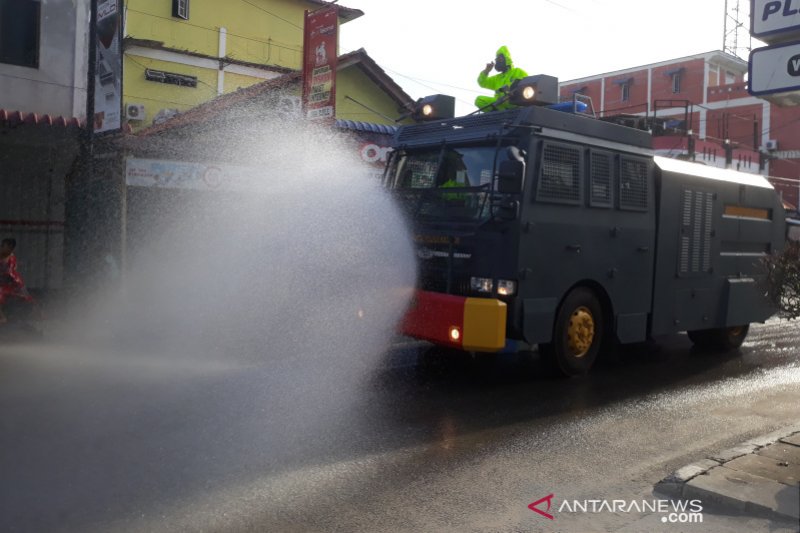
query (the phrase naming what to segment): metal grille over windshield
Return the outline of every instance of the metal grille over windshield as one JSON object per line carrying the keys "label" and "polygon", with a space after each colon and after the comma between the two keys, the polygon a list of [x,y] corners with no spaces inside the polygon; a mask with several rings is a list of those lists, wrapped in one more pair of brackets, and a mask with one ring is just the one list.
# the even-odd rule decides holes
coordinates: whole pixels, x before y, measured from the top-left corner
{"label": "metal grille over windshield", "polygon": [[495,164],[507,158],[504,150],[497,151],[494,147],[448,147],[440,149],[398,154],[392,174],[392,185],[410,216],[428,219],[481,222],[489,218],[489,197],[491,193]]}

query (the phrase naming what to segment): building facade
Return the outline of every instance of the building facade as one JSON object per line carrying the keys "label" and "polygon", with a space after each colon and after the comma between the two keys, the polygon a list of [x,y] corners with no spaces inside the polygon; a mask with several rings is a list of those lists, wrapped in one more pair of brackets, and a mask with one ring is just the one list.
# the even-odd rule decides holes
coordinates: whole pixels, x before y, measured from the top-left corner
{"label": "building facade", "polygon": [[89,0],[0,0],[0,237],[14,237],[18,242],[17,255],[21,272],[28,286],[35,292],[61,288],[63,281],[63,263],[66,177],[77,161],[83,123],[77,117],[85,118],[87,97],[89,8]]}
{"label": "building facade", "polygon": [[[124,11],[124,75],[123,108],[129,124],[136,131],[219,96],[302,68],[304,12],[312,11],[329,4],[321,0],[254,0],[246,2],[224,2],[224,8],[218,0],[126,0]],[[340,25],[363,15],[360,10],[339,6]]]}
{"label": "building facade", "polygon": [[[213,0],[117,0],[123,15],[123,133],[96,137],[95,151],[101,155],[88,175],[80,154],[85,127],[88,66],[89,0],[0,0],[0,237],[17,237],[21,272],[32,290],[55,291],[75,284],[85,273],[103,270],[110,258],[124,264],[118,237],[125,235],[122,196],[127,144],[112,144],[115,138],[132,139],[131,132],[165,126],[174,133],[159,140],[168,144],[158,156],[173,165],[208,165],[219,163],[220,155],[212,148],[191,159],[193,139],[201,127],[208,138],[207,109],[230,114],[213,122],[213,128],[223,132],[226,120],[246,122],[264,111],[253,105],[227,109],[231,103],[247,100],[270,89],[258,86],[274,82],[283,87],[281,98],[258,99],[259,105],[280,105],[292,116],[297,116],[302,56],[304,13],[330,4],[321,0],[249,0],[245,2],[221,2]],[[363,160],[379,169],[385,159],[389,129],[378,124],[392,124],[413,101],[362,49],[339,57],[337,72],[337,126],[348,131]],[[340,24],[361,16],[361,11],[339,6]],[[188,128],[175,130],[175,123],[191,122]],[[142,113],[125,117],[130,106]]]}
{"label": "building facade", "polygon": [[723,52],[710,52],[567,81],[560,84],[561,100],[571,100],[577,95],[590,98],[595,112],[600,116],[659,117],[666,120],[666,126],[675,125],[674,131],[655,132],[654,147],[658,154],[674,157],[688,157],[692,147],[695,160],[711,165],[726,166],[726,151],[732,167],[744,171],[769,175],[786,202],[797,207],[800,182],[800,108],[779,106],[749,95],[746,84],[747,62]]}
{"label": "building facade", "polygon": [[61,0],[51,0],[44,2],[29,0],[0,0],[0,109],[54,116],[85,117],[88,45],[89,1]]}

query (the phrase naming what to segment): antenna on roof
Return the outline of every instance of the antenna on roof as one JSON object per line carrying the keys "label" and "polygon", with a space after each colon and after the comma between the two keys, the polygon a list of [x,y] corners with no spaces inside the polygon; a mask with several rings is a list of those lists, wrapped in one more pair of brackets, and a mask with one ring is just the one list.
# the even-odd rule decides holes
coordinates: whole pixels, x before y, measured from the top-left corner
{"label": "antenna on roof", "polygon": [[723,31],[723,52],[747,60],[752,47],[752,40],[748,27],[750,2],[739,0],[725,0],[725,13]]}

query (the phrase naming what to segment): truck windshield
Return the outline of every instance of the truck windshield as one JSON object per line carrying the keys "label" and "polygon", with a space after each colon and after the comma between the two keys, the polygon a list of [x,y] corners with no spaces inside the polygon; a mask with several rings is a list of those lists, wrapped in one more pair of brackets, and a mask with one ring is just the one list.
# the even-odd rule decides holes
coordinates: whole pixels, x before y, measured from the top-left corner
{"label": "truck windshield", "polygon": [[395,158],[389,175],[390,183],[409,214],[416,218],[482,221],[489,218],[489,197],[491,193],[496,153],[498,164],[507,158],[506,151],[503,147],[498,152],[496,147],[448,147],[410,152],[400,152]]}

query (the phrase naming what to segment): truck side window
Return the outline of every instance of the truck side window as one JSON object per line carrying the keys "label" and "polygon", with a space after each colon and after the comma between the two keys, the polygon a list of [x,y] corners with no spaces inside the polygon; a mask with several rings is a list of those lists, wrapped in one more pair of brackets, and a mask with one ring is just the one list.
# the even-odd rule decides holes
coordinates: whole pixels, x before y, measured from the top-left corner
{"label": "truck side window", "polygon": [[542,201],[563,203],[579,205],[582,199],[581,190],[581,150],[570,146],[545,143],[542,153],[542,161],[537,191],[537,200]]}
{"label": "truck side window", "polygon": [[646,161],[625,156],[620,156],[620,163],[619,186],[619,208],[626,210],[648,210],[648,165]]}
{"label": "truck side window", "polygon": [[593,207],[604,207],[608,208],[612,207],[613,200],[612,195],[613,157],[610,153],[600,152],[593,150],[590,153],[590,205]]}

